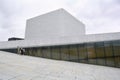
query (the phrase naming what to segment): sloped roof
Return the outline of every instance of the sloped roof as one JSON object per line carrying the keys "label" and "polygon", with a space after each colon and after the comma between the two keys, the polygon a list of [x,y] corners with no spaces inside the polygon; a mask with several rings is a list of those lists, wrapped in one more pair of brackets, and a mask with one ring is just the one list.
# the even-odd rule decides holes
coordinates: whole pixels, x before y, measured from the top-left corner
{"label": "sloped roof", "polygon": [[120,78],[120,69],[116,68],[102,66],[92,65],[88,64],[78,63],[63,61],[53,60],[41,58],[27,56],[14,54],[6,52],[4,52],[0,51],[0,70],[0,79],[3,80],[119,80]]}

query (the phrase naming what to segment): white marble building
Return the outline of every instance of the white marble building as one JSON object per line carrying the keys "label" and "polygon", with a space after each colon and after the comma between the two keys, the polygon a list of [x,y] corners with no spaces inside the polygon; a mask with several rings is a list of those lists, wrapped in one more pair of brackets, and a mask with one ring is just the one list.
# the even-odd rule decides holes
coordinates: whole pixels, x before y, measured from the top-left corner
{"label": "white marble building", "polygon": [[120,32],[112,33],[95,34],[91,34],[89,35],[85,33],[85,25],[67,12],[63,9],[59,9],[33,18],[27,20],[26,28],[25,39],[24,40],[8,41],[0,42],[0,49],[5,51],[14,52],[12,51],[17,52],[17,49],[18,47],[25,48],[26,52],[26,55],[37,56],[46,58],[53,59],[61,60],[78,62],[94,64],[106,66],[116,67],[120,67]]}
{"label": "white marble building", "polygon": [[41,15],[27,20],[25,36],[25,38],[24,40],[12,41],[6,41],[0,42],[0,49],[13,48],[17,48],[17,46],[26,47],[46,46],[55,45],[71,44],[82,43],[90,42],[107,41],[116,40],[120,40],[120,32],[114,33],[92,34],[94,35],[90,34],[90,35],[85,34],[85,25],[70,14],[66,11],[64,9],[60,9],[58,10],[57,10]]}

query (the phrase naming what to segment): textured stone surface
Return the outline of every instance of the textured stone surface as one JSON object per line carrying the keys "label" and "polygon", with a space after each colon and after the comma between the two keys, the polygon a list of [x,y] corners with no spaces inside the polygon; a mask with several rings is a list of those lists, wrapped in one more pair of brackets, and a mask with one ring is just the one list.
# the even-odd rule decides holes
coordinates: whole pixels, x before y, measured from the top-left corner
{"label": "textured stone surface", "polygon": [[0,80],[120,80],[120,70],[119,68],[115,68],[109,67],[100,66],[85,64],[71,62],[61,61],[52,60],[48,59],[33,57],[21,55],[14,54],[6,52],[4,52],[0,51]]}
{"label": "textured stone surface", "polygon": [[85,25],[81,22],[75,18],[66,11],[63,9],[59,9],[54,11],[53,11],[46,14],[41,15],[27,20],[26,27],[25,39],[27,40],[36,39],[41,39],[43,38],[48,39],[52,37],[55,38],[55,37],[70,36],[76,36],[85,35]]}
{"label": "textured stone surface", "polygon": [[78,36],[65,37],[53,38],[52,37],[48,39],[44,39],[40,38],[42,39],[39,39],[35,40],[37,39],[31,40],[25,40],[11,41],[6,41],[0,42],[0,49],[8,49],[12,48],[13,49],[19,47],[17,46],[22,47],[36,47],[45,46],[60,45],[75,44],[87,43],[92,42],[106,41],[110,41],[114,40],[112,41],[116,40],[120,40],[120,39],[119,35],[120,37],[120,32],[116,33],[112,33],[100,34],[96,34],[92,35],[94,34],[90,35]]}

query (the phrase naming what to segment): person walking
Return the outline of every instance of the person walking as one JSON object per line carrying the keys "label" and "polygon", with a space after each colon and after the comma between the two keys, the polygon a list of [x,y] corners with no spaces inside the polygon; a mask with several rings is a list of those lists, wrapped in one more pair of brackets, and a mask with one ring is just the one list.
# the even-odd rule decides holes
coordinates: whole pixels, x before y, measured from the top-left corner
{"label": "person walking", "polygon": [[21,55],[25,55],[25,49],[21,48],[20,51],[21,49]]}

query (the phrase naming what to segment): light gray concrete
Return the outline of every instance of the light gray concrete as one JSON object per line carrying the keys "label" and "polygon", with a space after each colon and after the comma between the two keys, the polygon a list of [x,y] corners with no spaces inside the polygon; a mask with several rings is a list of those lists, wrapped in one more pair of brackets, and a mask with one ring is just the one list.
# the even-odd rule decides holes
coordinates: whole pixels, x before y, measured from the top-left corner
{"label": "light gray concrete", "polygon": [[25,39],[27,40],[36,39],[41,39],[45,38],[46,39],[51,37],[55,38],[54,37],[72,36],[76,36],[85,35],[85,25],[81,22],[75,18],[66,11],[63,9],[60,9],[53,11],[46,14],[41,15],[27,20]]}
{"label": "light gray concrete", "polygon": [[107,41],[116,40],[120,40],[120,33],[108,33],[104,34],[96,34],[92,35],[94,34],[90,35],[78,36],[70,36],[72,37],[68,36],[70,37],[66,36],[64,37],[60,37],[54,38],[56,37],[52,38],[54,37],[41,39],[27,40],[12,41],[8,41],[0,42],[0,49],[4,49],[17,48],[17,46],[22,47],[36,47],[45,46],[60,45],[72,44],[76,44],[87,43],[92,42]]}
{"label": "light gray concrete", "polygon": [[46,59],[34,57],[19,55],[6,52],[4,52],[0,51],[0,80],[120,80],[120,69],[116,68],[100,66],[91,65],[87,64],[76,63],[72,62],[60,61]]}

